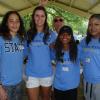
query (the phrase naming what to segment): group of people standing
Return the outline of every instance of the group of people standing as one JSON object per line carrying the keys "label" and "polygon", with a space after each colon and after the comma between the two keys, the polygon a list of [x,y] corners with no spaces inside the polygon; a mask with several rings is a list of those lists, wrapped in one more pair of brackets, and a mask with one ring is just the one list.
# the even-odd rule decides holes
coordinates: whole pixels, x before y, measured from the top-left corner
{"label": "group of people standing", "polygon": [[[78,96],[77,89],[78,88],[80,81],[80,63],[81,61],[83,67],[84,83],[84,91],[85,99],[88,100],[99,100],[100,96],[100,63],[99,65],[100,59],[100,14],[95,14],[90,17],[86,37],[81,41],[79,45],[77,45],[75,40],[74,37],[72,28],[70,26],[64,25],[63,20],[63,19],[56,17],[54,20],[54,24],[56,24],[62,22],[62,25],[57,32],[57,36],[56,33],[50,29],[49,28],[47,21],[47,13],[44,7],[42,6],[37,6],[34,10],[32,14],[32,19],[30,24],[30,28],[26,33],[24,27],[23,22],[19,14],[15,11],[11,11],[7,12],[3,18],[3,19],[0,26],[0,100],[22,100],[22,92],[21,92],[23,76],[23,60],[27,57],[27,61],[25,69],[26,81],[26,85],[28,97],[28,100],[39,100],[40,95],[42,100],[50,100],[51,90],[52,86],[53,87],[55,100],[77,100],[77,94]],[[55,62],[55,73],[53,73],[52,62],[53,59]]]}

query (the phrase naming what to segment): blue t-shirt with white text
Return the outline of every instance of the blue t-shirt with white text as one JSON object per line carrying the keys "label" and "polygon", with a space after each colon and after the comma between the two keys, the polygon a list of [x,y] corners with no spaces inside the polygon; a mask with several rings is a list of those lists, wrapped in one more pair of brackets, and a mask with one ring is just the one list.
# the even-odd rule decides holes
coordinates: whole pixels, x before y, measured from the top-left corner
{"label": "blue t-shirt with white text", "polygon": [[44,43],[43,40],[44,33],[37,33],[36,37],[34,39],[29,45],[28,49],[29,51],[28,56],[28,60],[26,66],[26,74],[27,76],[38,77],[47,77],[52,75],[53,74],[50,56],[50,47],[49,47],[51,43],[53,43],[55,41],[56,37],[54,33],[55,32],[51,32],[51,33],[47,41],[47,44]]}
{"label": "blue t-shirt with white text", "polygon": [[23,54],[24,48],[24,43],[21,42],[17,36],[14,37],[10,40],[4,40],[1,36],[0,39],[0,81],[1,81],[3,85],[7,86],[11,85],[15,85],[22,81],[22,72],[23,62],[24,52]]}
{"label": "blue t-shirt with white text", "polygon": [[82,55],[81,59],[82,57],[83,70],[83,74],[86,81],[87,82],[94,84],[100,83],[100,40],[98,39],[94,39],[93,37],[87,46],[86,42],[86,38],[85,38],[81,41],[80,46],[82,48],[82,52],[81,57]]}
{"label": "blue t-shirt with white text", "polygon": [[[78,56],[76,62],[72,63],[74,62],[70,61],[69,55],[69,51],[64,51],[63,59],[64,61],[63,62],[57,61],[56,62],[56,67],[54,79],[53,85],[55,89],[56,87],[56,89],[64,91],[76,88],[79,86],[80,80],[80,68],[79,64],[80,66],[78,58]],[[54,55],[53,56],[55,59]]]}

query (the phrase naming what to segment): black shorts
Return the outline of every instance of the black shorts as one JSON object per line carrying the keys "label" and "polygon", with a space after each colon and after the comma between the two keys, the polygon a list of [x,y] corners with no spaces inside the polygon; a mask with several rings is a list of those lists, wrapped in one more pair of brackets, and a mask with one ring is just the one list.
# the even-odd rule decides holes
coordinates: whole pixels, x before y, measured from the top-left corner
{"label": "black shorts", "polygon": [[54,94],[55,100],[77,100],[77,88],[72,89],[64,91],[59,90],[54,88]]}

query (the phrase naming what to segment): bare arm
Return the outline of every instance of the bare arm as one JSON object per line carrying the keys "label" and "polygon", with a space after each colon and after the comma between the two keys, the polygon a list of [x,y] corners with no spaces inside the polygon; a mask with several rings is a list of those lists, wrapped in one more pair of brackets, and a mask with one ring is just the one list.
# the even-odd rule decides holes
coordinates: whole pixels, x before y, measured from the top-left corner
{"label": "bare arm", "polygon": [[0,86],[0,100],[7,100],[7,94],[5,90],[1,84]]}
{"label": "bare arm", "polygon": [[48,0],[40,0],[39,5],[44,6],[47,4]]}

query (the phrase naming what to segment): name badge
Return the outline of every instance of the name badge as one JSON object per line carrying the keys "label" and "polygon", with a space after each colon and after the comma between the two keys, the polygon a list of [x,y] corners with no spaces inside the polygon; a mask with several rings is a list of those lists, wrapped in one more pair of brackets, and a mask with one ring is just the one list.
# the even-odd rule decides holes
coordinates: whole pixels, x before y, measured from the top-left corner
{"label": "name badge", "polygon": [[90,63],[90,58],[86,58],[86,62],[89,63]]}
{"label": "name badge", "polygon": [[68,72],[69,70],[69,68],[67,67],[62,67],[62,71],[64,71]]}

